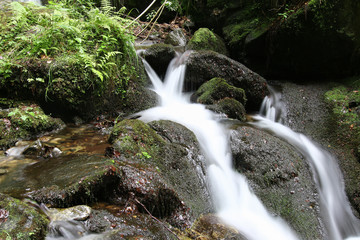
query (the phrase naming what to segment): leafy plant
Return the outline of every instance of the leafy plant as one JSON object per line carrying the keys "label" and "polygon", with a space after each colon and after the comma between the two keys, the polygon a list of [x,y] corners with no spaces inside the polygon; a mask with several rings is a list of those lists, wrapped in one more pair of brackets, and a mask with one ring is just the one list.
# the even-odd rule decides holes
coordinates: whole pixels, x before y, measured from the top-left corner
{"label": "leafy plant", "polygon": [[[113,12],[111,7],[107,5],[100,10],[86,1],[58,0],[52,1],[45,7],[38,6],[16,2],[11,3],[12,15],[7,17],[7,25],[2,27],[4,33],[0,38],[0,75],[6,80],[12,76],[14,67],[19,67],[18,62],[26,58],[44,59],[50,64],[54,64],[59,60],[67,59],[75,65],[83,66],[86,78],[82,89],[96,89],[97,93],[101,94],[105,87],[110,83],[126,91],[128,79],[135,75],[133,65],[136,58],[135,50],[132,44],[135,37],[123,27],[130,21],[121,17],[119,13]],[[52,80],[51,73],[48,78],[41,77],[50,85]]]}

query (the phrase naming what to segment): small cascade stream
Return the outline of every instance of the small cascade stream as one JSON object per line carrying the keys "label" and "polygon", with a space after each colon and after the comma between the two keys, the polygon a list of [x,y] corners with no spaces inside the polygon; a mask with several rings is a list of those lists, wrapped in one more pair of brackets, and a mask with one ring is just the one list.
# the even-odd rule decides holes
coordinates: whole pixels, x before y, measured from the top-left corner
{"label": "small cascade stream", "polygon": [[258,115],[253,117],[256,121],[251,124],[258,128],[269,131],[291,144],[306,158],[312,170],[313,177],[319,191],[321,204],[321,210],[328,233],[330,239],[338,240],[343,239],[360,239],[360,221],[353,214],[347,198],[345,194],[345,188],[341,173],[338,166],[337,161],[331,154],[323,149],[303,134],[297,133],[293,131],[289,128],[279,123],[281,119],[282,106],[280,93],[271,89],[271,96],[265,98],[260,112],[263,116]]}
{"label": "small cascade stream", "polygon": [[174,59],[170,64],[163,83],[161,80],[150,66],[150,65],[144,62],[146,69],[154,87],[154,91],[160,96],[160,106],[140,112],[140,120],[147,122],[163,119],[164,120],[170,120],[182,124],[194,132],[207,159],[207,175],[217,213],[225,222],[235,227],[245,236],[249,239],[284,239],[289,240],[298,238],[293,231],[282,219],[272,216],[265,208],[262,203],[250,189],[244,176],[235,171],[232,167],[232,162],[231,155],[228,148],[228,139],[226,134],[226,130],[217,120],[217,116],[212,112],[206,109],[203,105],[190,103],[189,97],[182,93],[183,82],[185,73],[185,66],[183,63],[187,53]]}
{"label": "small cascade stream", "polygon": [[[227,223],[235,227],[248,239],[298,239],[296,233],[281,218],[272,216],[266,209],[262,203],[251,190],[244,176],[235,171],[232,167],[232,161],[228,146],[228,141],[225,128],[217,121],[218,117],[212,112],[206,109],[204,105],[191,103],[188,96],[182,92],[185,69],[184,60],[186,53],[172,60],[168,68],[164,81],[160,79],[150,65],[144,60],[146,70],[154,86],[154,90],[160,97],[160,102],[158,106],[140,113],[140,119],[146,122],[163,119],[173,121],[182,124],[194,132],[207,159],[207,176],[217,214]],[[314,178],[319,190],[323,215],[329,239],[360,239],[360,229],[359,220],[353,215],[344,192],[344,185],[335,158],[318,146],[305,136],[295,132],[280,123],[282,109],[281,94],[270,88],[271,95],[264,100],[260,111],[261,115],[254,116],[252,125],[257,128],[269,131],[288,142],[300,151],[308,161],[312,169]]]}

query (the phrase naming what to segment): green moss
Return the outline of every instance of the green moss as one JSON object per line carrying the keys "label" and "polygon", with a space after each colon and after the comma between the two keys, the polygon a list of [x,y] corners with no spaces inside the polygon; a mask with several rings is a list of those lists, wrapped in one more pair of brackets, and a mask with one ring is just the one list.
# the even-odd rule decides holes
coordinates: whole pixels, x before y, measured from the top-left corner
{"label": "green moss", "polygon": [[341,129],[342,133],[341,135],[346,136],[348,135],[350,137],[344,137],[355,151],[359,159],[360,157],[360,89],[360,79],[351,79],[347,81],[347,85],[342,85],[335,87],[331,90],[325,93],[325,99],[331,106],[334,114],[336,118],[337,122]]}
{"label": "green moss", "polygon": [[219,100],[227,97],[229,98],[233,98],[238,101],[242,104],[245,105],[247,100],[246,97],[244,89],[238,88],[228,84],[225,79],[219,78],[213,78],[207,82],[200,86],[200,87],[196,93],[197,96],[199,96],[197,100],[199,103],[208,104],[212,104]]}
{"label": "green moss", "polygon": [[227,52],[226,46],[223,40],[216,34],[211,31],[207,28],[200,28],[195,32],[193,36],[190,40],[186,47],[187,50],[210,50],[226,55],[228,55],[228,50]]}
{"label": "green moss", "polygon": [[21,201],[7,196],[3,194],[0,194],[0,209],[1,213],[7,215],[4,222],[0,223],[0,239],[31,239],[44,239],[46,235],[47,227],[49,221],[45,215],[38,212],[36,208]]}
{"label": "green moss", "polygon": [[0,111],[0,129],[2,132],[0,139],[0,148],[6,148],[14,144],[17,140],[22,139],[28,139],[34,137],[39,134],[46,132],[51,131],[62,128],[65,124],[59,119],[55,119],[45,114],[39,106],[35,105],[20,105],[18,107]]}
{"label": "green moss", "polygon": [[45,7],[14,2],[9,9],[10,14],[0,13],[0,19],[6,24],[1,27],[2,34],[0,38],[0,90],[10,98],[45,100],[50,103],[54,102],[67,110],[75,105],[72,110],[79,112],[87,106],[89,101],[100,102],[98,96],[114,95],[125,100],[130,81],[134,81],[138,78],[136,73],[137,59],[132,43],[134,39],[132,35],[127,32],[124,26],[128,21],[115,14],[103,12],[96,8],[81,9],[72,5],[70,1],[60,1],[56,3],[53,2]]}
{"label": "green moss", "polygon": [[145,123],[139,120],[132,120],[126,119],[116,124],[113,129],[109,138],[109,143],[114,143],[115,149],[126,156],[139,158],[144,160],[158,156],[161,148],[160,147],[165,144],[165,141],[151,128]]}

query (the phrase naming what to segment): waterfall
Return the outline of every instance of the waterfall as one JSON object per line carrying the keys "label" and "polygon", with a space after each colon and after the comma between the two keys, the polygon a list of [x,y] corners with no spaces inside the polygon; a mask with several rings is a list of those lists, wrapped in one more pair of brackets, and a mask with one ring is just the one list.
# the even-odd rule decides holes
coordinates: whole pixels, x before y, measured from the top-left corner
{"label": "waterfall", "polygon": [[294,132],[289,128],[275,121],[281,119],[279,107],[283,105],[279,102],[281,98],[280,94],[271,89],[271,96],[265,99],[260,113],[264,116],[257,115],[253,117],[256,121],[251,124],[259,128],[269,130],[275,135],[288,142],[296,148],[308,161],[312,171],[313,177],[318,189],[320,198],[321,210],[328,233],[330,239],[336,240],[345,239],[360,239],[360,222],[353,214],[347,198],[345,194],[343,179],[336,160],[333,156],[308,138],[302,134]]}
{"label": "waterfall", "polygon": [[235,227],[248,239],[263,239],[285,240],[298,239],[294,232],[281,218],[272,216],[266,209],[247,184],[246,178],[232,168],[232,160],[225,128],[218,122],[214,113],[206,109],[204,105],[198,104],[190,103],[189,97],[182,93],[183,84],[186,67],[184,63],[187,53],[184,54],[174,59],[170,64],[163,82],[157,75],[150,65],[144,61],[146,70],[154,86],[154,91],[160,96],[160,102],[158,106],[139,113],[141,121],[148,122],[155,120],[170,120],[176,122],[185,126],[194,132],[205,155],[207,160],[207,176],[217,213],[226,223]]}

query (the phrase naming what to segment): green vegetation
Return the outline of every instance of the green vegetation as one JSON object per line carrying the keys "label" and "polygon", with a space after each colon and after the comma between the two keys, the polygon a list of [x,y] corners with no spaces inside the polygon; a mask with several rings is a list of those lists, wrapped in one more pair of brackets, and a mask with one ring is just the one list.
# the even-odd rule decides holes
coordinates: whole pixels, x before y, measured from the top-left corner
{"label": "green vegetation", "polygon": [[[67,103],[77,103],[79,96],[86,96],[90,94],[101,96],[109,87],[116,94],[125,97],[129,81],[136,76],[135,70],[136,58],[135,51],[132,45],[134,38],[124,26],[129,21],[120,17],[120,13],[113,12],[109,7],[100,9],[94,8],[93,4],[68,0],[49,1],[49,5],[45,7],[15,2],[11,3],[7,10],[0,13],[0,29],[2,33],[0,37],[0,89],[7,89],[10,96],[9,88],[20,87],[32,90],[32,94],[45,95],[49,101],[58,98],[65,99]],[[61,88],[62,96],[58,97],[59,93],[58,88]]]}
{"label": "green vegetation", "polygon": [[35,105],[31,105],[27,106],[23,105],[19,105],[18,107],[0,111],[0,130],[2,133],[0,139],[0,148],[6,148],[12,146],[17,140],[22,139],[27,139],[35,136],[41,133],[54,130],[59,129],[65,124],[59,119],[55,119],[45,114],[39,106]]}
{"label": "green vegetation", "polygon": [[346,85],[342,85],[335,87],[330,91],[326,92],[325,97],[326,101],[330,104],[332,108],[338,124],[341,130],[341,135],[345,137],[345,139],[354,149],[359,159],[360,157],[360,79],[355,79],[357,80],[351,79]]}

